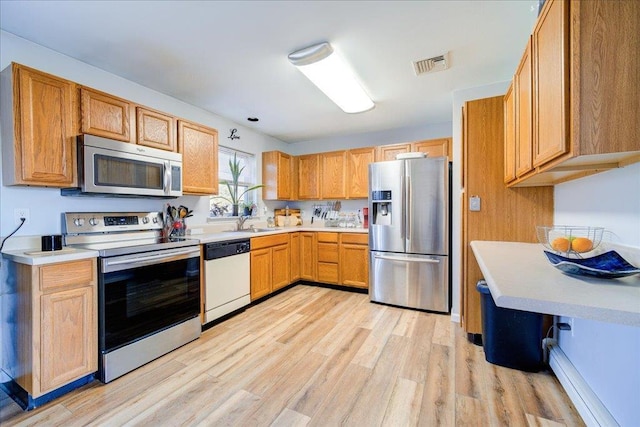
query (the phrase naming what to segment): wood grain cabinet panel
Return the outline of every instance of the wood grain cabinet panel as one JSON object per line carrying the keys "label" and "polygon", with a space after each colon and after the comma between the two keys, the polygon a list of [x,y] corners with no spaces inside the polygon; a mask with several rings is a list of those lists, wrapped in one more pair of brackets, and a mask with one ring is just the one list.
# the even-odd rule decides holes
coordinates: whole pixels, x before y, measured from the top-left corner
{"label": "wood grain cabinet panel", "polygon": [[178,120],[178,152],[183,155],[183,193],[197,195],[214,195],[218,193],[218,134],[217,130],[183,120]]}
{"label": "wood grain cabinet panel", "polygon": [[452,158],[452,144],[450,138],[442,138],[438,139],[419,141],[411,143],[411,152],[421,152],[425,153],[430,157],[438,157],[447,156],[451,162]]}
{"label": "wood grain cabinet panel", "polygon": [[405,143],[403,144],[397,144],[378,146],[376,149],[375,161],[377,162],[380,161],[395,160],[397,154],[399,154],[411,152],[411,143]]}
{"label": "wood grain cabinet panel", "polygon": [[284,287],[291,283],[290,270],[290,262],[291,258],[290,253],[290,246],[287,242],[287,244],[275,246],[271,249],[272,253],[272,264],[275,266],[272,273],[272,291],[275,291]]}
{"label": "wood grain cabinet panel", "polygon": [[[38,266],[11,263],[10,267],[15,273],[17,293],[11,295],[7,301],[17,312],[16,332],[6,339],[11,341],[3,350],[4,369],[6,373],[34,398],[59,388],[71,382],[91,374],[97,370],[98,351],[97,334],[97,266],[96,259],[81,260]],[[59,279],[66,273],[67,283]]]}
{"label": "wood grain cabinet panel", "polygon": [[251,301],[258,299],[286,286],[291,283],[291,267],[290,238],[289,233],[251,238]]}
{"label": "wood grain cabinet panel", "polygon": [[[345,286],[367,289],[369,280],[369,250],[367,244],[356,244],[346,243],[343,241],[340,246],[340,283]],[[346,236],[346,233],[341,236]]]}
{"label": "wood grain cabinet panel", "polygon": [[84,87],[80,88],[81,106],[81,131],[84,133],[121,141],[134,143],[135,135],[135,124],[134,105],[128,101],[108,94]]}
{"label": "wood grain cabinet panel", "polygon": [[316,232],[300,232],[300,259],[300,278],[303,280],[316,281],[317,273],[316,274],[317,266],[317,257]]}
{"label": "wood grain cabinet panel", "polygon": [[515,168],[516,156],[516,107],[514,86],[515,80],[509,87],[504,98],[504,182],[508,183],[512,181],[516,178]]}
{"label": "wood grain cabinet panel", "polygon": [[326,152],[320,154],[320,177],[321,199],[345,199],[347,195],[346,187],[347,155],[347,150],[340,150],[342,151]]}
{"label": "wood grain cabinet panel", "polygon": [[176,136],[176,119],[169,115],[142,107],[136,107],[137,144],[149,147],[175,152],[177,151]]}
{"label": "wood grain cabinet panel", "polygon": [[300,232],[295,232],[290,234],[290,264],[289,262],[290,270],[290,281],[293,283],[301,279],[301,255],[300,236]]}
{"label": "wood grain cabinet panel", "polygon": [[347,198],[351,199],[360,198],[368,198],[368,166],[375,161],[375,148],[371,147],[365,147],[367,148],[354,149],[348,150],[347,165]]}
{"label": "wood grain cabinet panel", "polygon": [[278,151],[262,152],[262,183],[264,186],[262,190],[262,196],[264,200],[292,200],[294,195],[293,188],[294,176],[297,183],[297,175],[294,175],[294,156]]}
{"label": "wood grain cabinet panel", "polygon": [[250,255],[250,266],[251,270],[250,289],[250,298],[253,301],[269,294],[272,292],[272,263],[271,248],[264,248],[262,249],[251,250]]}
{"label": "wood grain cabinet panel", "polygon": [[298,199],[307,199],[316,200],[320,199],[320,156],[317,154],[310,154],[298,156]]}
{"label": "wood grain cabinet panel", "polygon": [[3,134],[3,185],[23,185],[53,187],[71,187],[77,185],[76,166],[77,105],[78,101],[76,85],[72,82],[14,63],[2,72],[2,104],[0,111]]}
{"label": "wood grain cabinet panel", "polygon": [[533,92],[531,48],[531,39],[527,46],[515,75],[515,101],[516,111],[515,120],[516,146],[515,172],[517,177],[521,177],[530,172],[533,168],[533,129],[532,124]]}

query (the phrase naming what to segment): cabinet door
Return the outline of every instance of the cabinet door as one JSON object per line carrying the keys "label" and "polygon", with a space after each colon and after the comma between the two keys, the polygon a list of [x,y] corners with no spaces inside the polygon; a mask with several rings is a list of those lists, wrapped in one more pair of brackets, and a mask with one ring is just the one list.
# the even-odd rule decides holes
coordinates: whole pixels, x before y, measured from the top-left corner
{"label": "cabinet door", "polygon": [[310,154],[308,155],[298,156],[298,199],[320,199],[319,163],[319,154]]}
{"label": "cabinet door", "polygon": [[213,195],[218,193],[218,132],[214,129],[191,123],[183,120],[178,120],[178,152],[183,155],[183,193],[187,194],[202,195]]}
{"label": "cabinet door", "polygon": [[369,274],[368,262],[369,258],[369,251],[367,245],[351,244],[340,244],[340,284],[353,287],[366,289],[368,288]]}
{"label": "cabinet door", "polygon": [[301,270],[300,275],[302,280],[316,281],[316,260],[317,250],[315,240],[315,232],[300,232],[300,256],[301,260],[300,265]]}
{"label": "cabinet door", "polygon": [[96,296],[93,287],[86,286],[64,291],[46,294],[41,297],[41,350],[40,354],[41,374],[41,392],[49,391],[97,370],[97,342],[96,338],[97,326],[95,307]]}
{"label": "cabinet door", "polygon": [[107,94],[86,88],[81,88],[81,127],[82,133],[84,133],[127,142],[134,142],[135,129],[134,114],[134,107],[130,102]]}
{"label": "cabinet door", "polygon": [[348,150],[347,184],[347,197],[351,199],[356,198],[368,198],[368,166],[375,161],[375,150],[372,146],[365,148]]}
{"label": "cabinet door", "polygon": [[441,138],[439,139],[427,140],[415,142],[411,144],[411,151],[416,152],[422,152],[427,153],[429,157],[436,157],[447,156],[451,162],[452,158],[452,146],[451,142],[449,138]]}
{"label": "cabinet door", "polygon": [[504,98],[504,174],[504,182],[508,183],[512,181],[516,178],[515,170],[516,152],[516,125],[515,121],[516,111],[514,87],[514,82],[511,83]]}
{"label": "cabinet door", "polygon": [[174,152],[177,151],[176,138],[176,124],[175,119],[171,116],[155,111],[141,107],[136,107],[137,117],[137,144],[145,146]]}
{"label": "cabinet door", "polygon": [[299,280],[301,276],[301,257],[300,234],[297,232],[295,232],[290,234],[290,281],[291,283],[295,282]]}
{"label": "cabinet door", "polygon": [[375,160],[378,161],[395,160],[397,154],[407,153],[411,151],[411,143],[405,144],[398,144],[390,145],[378,146],[376,150],[376,156]]}
{"label": "cabinet door", "polygon": [[515,129],[516,135],[516,160],[515,169],[517,177],[522,176],[531,171],[533,167],[532,162],[533,137],[532,120],[532,73],[531,50],[531,42],[530,40],[515,75],[515,83],[516,94],[515,98],[516,106],[516,125]]}
{"label": "cabinet door", "polygon": [[[13,80],[9,77],[6,81],[13,81],[13,88],[3,86],[3,90],[13,92],[15,97],[13,106],[2,106],[9,109],[13,108],[14,128],[13,176],[5,180],[4,185],[16,184],[40,186],[65,187],[77,185],[76,168],[76,124],[77,94],[74,83],[25,67],[14,64],[11,69],[7,69],[6,73],[12,73]],[[12,141],[3,141],[6,145]]]}
{"label": "cabinet door", "polygon": [[547,0],[539,17],[533,32],[534,125],[534,142],[533,165],[538,166],[550,161],[569,151],[568,101],[569,91],[569,72],[568,40],[569,36],[568,15],[569,1]]}
{"label": "cabinet door", "polygon": [[342,199],[346,198],[346,179],[347,153],[344,149],[340,151],[320,153],[321,170],[320,174],[321,178],[321,198],[326,199],[330,199],[335,198]]}
{"label": "cabinet door", "polygon": [[251,281],[250,292],[251,300],[253,301],[271,293],[272,289],[272,263],[271,248],[265,248],[264,249],[252,250],[250,254]]}
{"label": "cabinet door", "polygon": [[272,275],[272,291],[279,289],[291,283],[290,276],[290,249],[289,244],[272,247],[272,262],[273,266]]}
{"label": "cabinet door", "polygon": [[291,155],[278,151],[262,152],[262,183],[264,186],[262,190],[263,200],[290,200],[292,197],[292,179],[293,163]]}

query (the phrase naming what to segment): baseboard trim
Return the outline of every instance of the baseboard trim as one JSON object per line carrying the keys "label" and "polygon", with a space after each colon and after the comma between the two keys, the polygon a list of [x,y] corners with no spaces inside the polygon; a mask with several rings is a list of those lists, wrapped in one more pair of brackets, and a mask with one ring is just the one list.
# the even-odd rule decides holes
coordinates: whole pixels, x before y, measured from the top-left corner
{"label": "baseboard trim", "polygon": [[554,340],[549,340],[547,346],[549,353],[549,365],[558,379],[570,399],[575,406],[578,412],[587,426],[620,426],[580,374],[563,351]]}

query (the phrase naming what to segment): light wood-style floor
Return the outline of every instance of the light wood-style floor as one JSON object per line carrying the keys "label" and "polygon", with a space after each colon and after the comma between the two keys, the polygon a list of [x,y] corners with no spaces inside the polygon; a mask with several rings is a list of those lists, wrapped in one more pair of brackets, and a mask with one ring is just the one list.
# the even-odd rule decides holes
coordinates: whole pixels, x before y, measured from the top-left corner
{"label": "light wood-style floor", "polygon": [[430,425],[525,426],[575,426],[584,424],[553,374],[546,372],[531,374],[492,365],[485,361],[482,348],[469,343],[458,325],[450,322],[450,317],[369,303],[367,295],[311,286],[298,285],[204,332],[201,338],[106,385],[96,381],[30,412],[24,412],[4,394],[0,398],[0,425],[104,425],[301,426],[305,425],[396,426]]}

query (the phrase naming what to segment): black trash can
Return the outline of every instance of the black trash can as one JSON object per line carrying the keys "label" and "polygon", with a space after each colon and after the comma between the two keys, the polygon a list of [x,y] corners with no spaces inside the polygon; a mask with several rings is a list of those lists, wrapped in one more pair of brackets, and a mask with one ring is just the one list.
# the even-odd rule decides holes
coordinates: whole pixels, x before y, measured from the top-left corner
{"label": "black trash can", "polygon": [[538,372],[542,367],[542,345],[543,333],[542,328],[543,318],[542,314],[498,307],[493,300],[489,288],[484,280],[480,280],[477,284],[477,289],[481,294],[483,346],[486,360],[493,364],[530,372]]}

